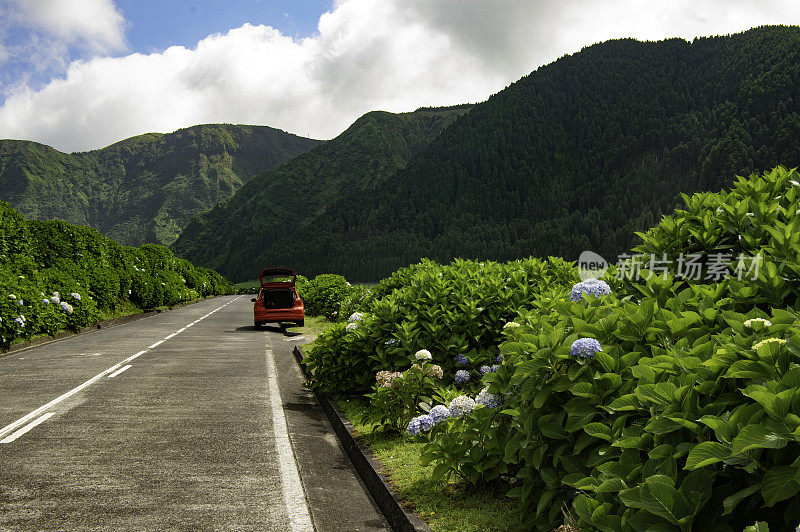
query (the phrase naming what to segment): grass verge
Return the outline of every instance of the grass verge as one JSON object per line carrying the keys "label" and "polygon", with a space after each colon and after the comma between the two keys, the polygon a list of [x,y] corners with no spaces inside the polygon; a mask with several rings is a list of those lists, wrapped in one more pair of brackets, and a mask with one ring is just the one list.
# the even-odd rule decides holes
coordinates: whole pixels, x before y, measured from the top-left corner
{"label": "grass verge", "polygon": [[310,316],[306,315],[304,319],[304,327],[300,328],[292,328],[291,330],[295,332],[300,332],[306,336],[311,341],[334,325],[334,323],[329,321],[323,316]]}
{"label": "grass verge", "polygon": [[387,434],[377,430],[373,432],[374,425],[364,425],[359,421],[368,404],[362,399],[345,399],[339,398],[335,401],[359,433],[358,440],[369,447],[385,468],[385,473],[402,498],[404,503],[418,516],[427,522],[433,532],[477,531],[512,531],[521,529],[520,519],[515,514],[517,502],[504,496],[507,486],[474,487],[460,482],[434,481],[430,479],[434,465],[423,467],[419,461],[424,444],[410,439],[400,434]]}

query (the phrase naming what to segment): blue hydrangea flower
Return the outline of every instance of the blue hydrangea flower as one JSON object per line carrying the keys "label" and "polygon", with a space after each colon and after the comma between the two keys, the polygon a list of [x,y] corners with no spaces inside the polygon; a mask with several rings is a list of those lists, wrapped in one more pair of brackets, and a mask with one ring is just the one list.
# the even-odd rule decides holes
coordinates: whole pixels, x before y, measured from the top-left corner
{"label": "blue hydrangea flower", "polygon": [[502,364],[503,360],[503,355],[501,354],[500,353],[497,357],[496,362],[497,360],[498,364]]}
{"label": "blue hydrangea flower", "polygon": [[429,431],[433,426],[434,422],[430,415],[426,414],[424,415],[418,416],[412,419],[409,424],[407,430],[410,435],[415,436],[419,434],[424,431],[425,432]]}
{"label": "blue hydrangea flower", "polygon": [[592,356],[597,352],[603,350],[598,340],[591,338],[581,338],[572,343],[570,350],[570,354],[573,356],[578,356],[582,358],[587,358]]}
{"label": "blue hydrangea flower", "polygon": [[447,407],[443,405],[437,405],[430,410],[429,414],[435,425],[446,419],[451,417],[451,413]]}
{"label": "blue hydrangea flower", "polygon": [[491,366],[485,365],[480,367],[480,372],[485,375],[486,374],[491,372],[495,372],[500,368],[499,364],[495,364]]}
{"label": "blue hydrangea flower", "polygon": [[477,404],[481,404],[488,408],[496,408],[502,405],[503,401],[502,397],[498,395],[494,394],[488,392],[488,387],[485,387],[476,397],[475,401]]}
{"label": "blue hydrangea flower", "polygon": [[470,376],[468,371],[466,370],[458,370],[455,375],[455,383],[458,384],[462,384],[469,381],[470,380]]}
{"label": "blue hydrangea flower", "polygon": [[462,354],[459,354],[454,357],[454,361],[458,364],[468,364],[469,362],[466,356]]}
{"label": "blue hydrangea flower", "polygon": [[604,281],[592,278],[591,278],[574,285],[571,291],[571,300],[575,302],[580,301],[583,297],[584,293],[599,297],[603,295],[607,295],[611,293],[611,287]]}

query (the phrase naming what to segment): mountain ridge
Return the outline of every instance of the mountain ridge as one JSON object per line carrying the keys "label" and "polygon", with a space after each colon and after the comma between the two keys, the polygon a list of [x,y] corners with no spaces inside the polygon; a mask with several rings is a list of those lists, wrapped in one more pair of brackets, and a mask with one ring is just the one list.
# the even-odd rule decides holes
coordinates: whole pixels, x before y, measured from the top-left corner
{"label": "mountain ridge", "polygon": [[332,201],[356,192],[373,190],[389,176],[401,168],[445,128],[471,108],[467,104],[438,109],[423,108],[409,113],[392,113],[384,111],[372,111],[360,117],[337,137],[273,170],[262,173],[252,179],[235,194],[209,211],[198,215],[184,230],[172,248],[179,256],[206,264],[217,264],[235,278],[246,279],[259,270],[261,250],[282,238],[290,237],[312,217],[324,213]]}
{"label": "mountain ridge", "polygon": [[373,281],[423,257],[445,262],[455,257],[499,260],[552,255],[575,259],[582,250],[594,250],[611,260],[634,243],[636,231],[648,227],[679,204],[679,193],[722,189],[733,174],[746,175],[779,165],[800,166],[800,27],[768,26],[729,36],[642,42],[627,38],[597,44],[538,69],[481,103],[439,135],[428,147],[376,190],[346,196],[310,223],[310,227],[263,250],[262,262],[293,265],[306,276],[335,271],[354,281]]}
{"label": "mountain ridge", "polygon": [[9,139],[0,141],[0,199],[7,201],[25,216],[40,219],[59,219],[72,223],[91,226],[125,244],[138,245],[145,243],[170,244],[195,213],[206,210],[232,194],[256,173],[271,168],[322,143],[266,126],[219,124],[202,124],[167,133],[147,133],[119,141],[104,148],[82,152],[65,153],[38,142]]}

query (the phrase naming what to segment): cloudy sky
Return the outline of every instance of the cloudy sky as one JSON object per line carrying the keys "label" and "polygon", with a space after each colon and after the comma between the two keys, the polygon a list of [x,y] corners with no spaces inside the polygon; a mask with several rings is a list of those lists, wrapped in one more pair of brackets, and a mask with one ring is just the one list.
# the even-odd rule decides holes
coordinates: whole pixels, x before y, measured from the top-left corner
{"label": "cloudy sky", "polygon": [[799,0],[197,0],[0,0],[0,138],[36,140],[67,152],[95,149],[144,132],[168,132],[193,124],[221,122],[268,125],[313,138],[333,138],[364,112],[377,109],[400,112],[421,107],[481,101],[538,67],[594,43],[617,37],[633,37],[644,40],[734,33],[765,24],[800,24]]}

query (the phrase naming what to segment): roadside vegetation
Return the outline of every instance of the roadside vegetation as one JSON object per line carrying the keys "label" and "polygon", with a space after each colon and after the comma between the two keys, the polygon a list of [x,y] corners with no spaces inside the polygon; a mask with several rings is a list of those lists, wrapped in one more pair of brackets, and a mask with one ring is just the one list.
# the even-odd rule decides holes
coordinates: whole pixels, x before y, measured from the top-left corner
{"label": "roadside vegetation", "polygon": [[376,449],[392,440],[381,460],[400,487],[408,476],[425,493],[400,488],[424,517],[441,486],[463,493],[490,493],[516,511],[521,529],[546,531],[563,525],[582,530],[629,531],[660,530],[794,530],[800,523],[800,324],[796,308],[800,300],[800,173],[779,167],[768,173],[737,179],[730,191],[684,196],[685,206],[644,234],[631,259],[606,272],[601,280],[581,281],[573,264],[554,258],[495,263],[458,260],[446,266],[427,261],[400,270],[373,288],[349,318],[320,336],[305,356],[314,386],[327,393],[350,398],[340,404],[369,435],[363,438]]}
{"label": "roadside vegetation", "polygon": [[76,330],[103,320],[139,312],[143,309],[166,307],[208,296],[233,293],[233,286],[217,272],[203,268],[196,268],[187,261],[176,257],[166,247],[150,244],[138,248],[123,246],[90,228],[57,221],[27,220],[5,202],[0,203],[0,348],[42,335],[53,335],[64,330]]}

